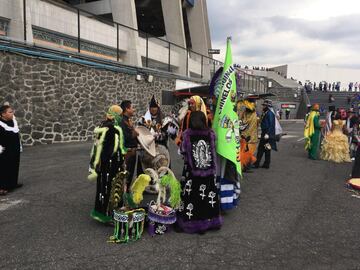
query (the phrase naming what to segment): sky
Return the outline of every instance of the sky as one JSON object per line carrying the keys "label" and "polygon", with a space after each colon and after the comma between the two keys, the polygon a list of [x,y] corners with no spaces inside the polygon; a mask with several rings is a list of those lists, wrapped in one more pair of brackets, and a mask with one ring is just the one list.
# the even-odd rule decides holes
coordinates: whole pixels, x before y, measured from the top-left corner
{"label": "sky", "polygon": [[221,55],[213,55],[216,60],[224,61],[226,41],[227,36],[232,36],[232,44],[233,62],[241,65],[269,67],[286,64],[312,64],[327,65],[334,67],[360,69],[360,0],[222,0],[207,0],[208,13],[212,44],[212,48],[221,50]]}

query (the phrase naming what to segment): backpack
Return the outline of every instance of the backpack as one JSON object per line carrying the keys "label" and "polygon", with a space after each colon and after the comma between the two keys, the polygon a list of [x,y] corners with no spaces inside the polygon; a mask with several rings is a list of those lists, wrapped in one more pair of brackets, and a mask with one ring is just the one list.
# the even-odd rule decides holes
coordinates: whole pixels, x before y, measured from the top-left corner
{"label": "backpack", "polygon": [[278,143],[279,142],[282,136],[283,131],[279,121],[275,116],[275,139]]}

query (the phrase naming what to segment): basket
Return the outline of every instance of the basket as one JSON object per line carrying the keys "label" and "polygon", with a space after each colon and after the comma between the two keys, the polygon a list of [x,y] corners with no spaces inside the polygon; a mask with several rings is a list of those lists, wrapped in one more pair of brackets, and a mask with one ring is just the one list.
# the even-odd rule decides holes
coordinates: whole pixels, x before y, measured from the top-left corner
{"label": "basket", "polygon": [[[176,222],[176,210],[169,206],[165,205],[166,197],[166,186],[161,185],[161,178],[157,180],[159,186],[159,190],[158,194],[157,201],[151,201],[148,208],[148,222],[149,220],[148,233],[152,236],[157,235],[161,235],[171,230],[171,225]],[[159,172],[166,172],[170,174],[175,178],[171,170],[167,168],[163,167],[159,169]]]}

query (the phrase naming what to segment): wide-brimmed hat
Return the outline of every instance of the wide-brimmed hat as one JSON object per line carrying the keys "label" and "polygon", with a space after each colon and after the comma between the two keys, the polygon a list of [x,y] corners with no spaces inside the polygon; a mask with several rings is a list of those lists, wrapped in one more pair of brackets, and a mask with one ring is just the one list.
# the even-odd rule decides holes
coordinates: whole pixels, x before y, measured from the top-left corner
{"label": "wide-brimmed hat", "polygon": [[268,99],[265,99],[263,103],[261,104],[264,106],[272,107],[272,101]]}
{"label": "wide-brimmed hat", "polygon": [[156,156],[155,139],[154,137],[149,130],[145,127],[141,126],[138,127],[134,129],[139,133],[138,140],[144,150],[154,157]]}
{"label": "wide-brimmed hat", "polygon": [[164,119],[162,126],[163,127],[164,127],[169,124],[174,124],[172,125],[176,126],[176,128],[179,128],[179,124],[175,118],[170,116],[166,116]]}

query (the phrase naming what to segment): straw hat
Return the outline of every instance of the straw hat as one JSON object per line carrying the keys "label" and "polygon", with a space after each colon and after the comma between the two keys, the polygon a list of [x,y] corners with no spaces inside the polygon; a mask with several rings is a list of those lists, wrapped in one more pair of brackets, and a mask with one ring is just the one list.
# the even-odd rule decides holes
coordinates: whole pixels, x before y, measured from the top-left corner
{"label": "straw hat", "polygon": [[137,134],[139,134],[137,138],[143,149],[147,152],[152,156],[154,157],[156,156],[155,139],[153,135],[151,133],[146,127],[140,126],[134,129],[139,133]]}

